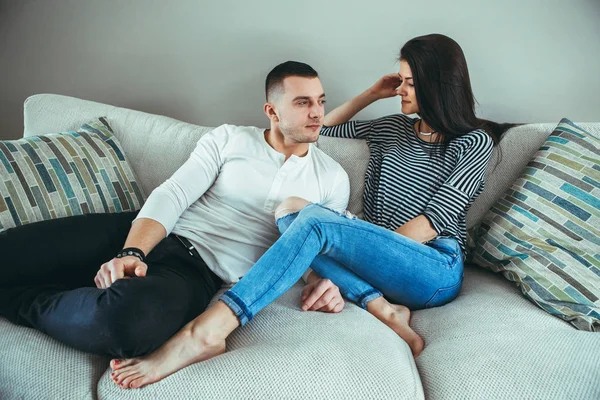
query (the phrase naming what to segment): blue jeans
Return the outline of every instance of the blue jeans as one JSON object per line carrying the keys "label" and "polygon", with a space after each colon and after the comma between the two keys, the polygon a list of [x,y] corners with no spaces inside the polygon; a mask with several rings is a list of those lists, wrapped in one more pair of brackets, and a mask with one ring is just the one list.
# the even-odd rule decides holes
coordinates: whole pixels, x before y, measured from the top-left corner
{"label": "blue jeans", "polygon": [[237,284],[219,298],[232,309],[243,325],[252,319],[254,315],[280,296],[298,281],[309,266],[321,277],[329,279],[338,286],[343,296],[364,308],[372,300],[383,295],[391,302],[404,305],[412,310],[439,306],[449,302],[458,296],[462,284],[463,270],[462,252],[457,241],[452,238],[438,238],[426,244],[422,244],[397,233],[367,222],[335,212],[317,204],[309,204],[299,212],[289,214],[278,219],[277,223],[282,235]]}

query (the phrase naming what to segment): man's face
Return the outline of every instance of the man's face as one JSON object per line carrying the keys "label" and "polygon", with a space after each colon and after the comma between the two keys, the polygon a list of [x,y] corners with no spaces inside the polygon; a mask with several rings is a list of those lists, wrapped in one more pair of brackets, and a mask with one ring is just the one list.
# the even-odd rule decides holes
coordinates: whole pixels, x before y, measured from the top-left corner
{"label": "man's face", "polygon": [[283,84],[283,91],[274,102],[276,112],[279,120],[278,125],[280,130],[286,139],[298,143],[309,143],[314,142],[318,139],[323,120],[324,114],[325,95],[319,78],[311,78],[292,76],[284,79]]}

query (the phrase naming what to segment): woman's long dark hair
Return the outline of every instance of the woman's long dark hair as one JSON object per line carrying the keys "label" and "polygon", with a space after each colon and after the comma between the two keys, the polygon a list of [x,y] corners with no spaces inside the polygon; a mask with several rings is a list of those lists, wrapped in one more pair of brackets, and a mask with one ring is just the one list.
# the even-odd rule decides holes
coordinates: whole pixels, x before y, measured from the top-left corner
{"label": "woman's long dark hair", "polygon": [[503,133],[516,124],[500,124],[487,120],[477,118],[475,114],[475,101],[471,86],[466,60],[462,49],[452,38],[439,34],[431,34],[410,39],[400,50],[400,60],[406,61],[410,67],[412,74],[420,116],[430,127],[441,134],[440,142],[446,144],[455,137],[463,135],[477,129],[484,129],[497,145]]}

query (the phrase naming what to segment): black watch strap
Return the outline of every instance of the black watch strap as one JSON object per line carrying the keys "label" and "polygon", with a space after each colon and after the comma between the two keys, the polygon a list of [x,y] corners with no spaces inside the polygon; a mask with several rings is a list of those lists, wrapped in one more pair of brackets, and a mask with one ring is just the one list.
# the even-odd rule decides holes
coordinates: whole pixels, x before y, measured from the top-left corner
{"label": "black watch strap", "polygon": [[116,258],[120,258],[128,256],[134,256],[141,260],[143,262],[145,262],[145,258],[146,258],[144,253],[141,249],[133,247],[128,247],[130,248],[125,248],[119,252],[117,253]]}

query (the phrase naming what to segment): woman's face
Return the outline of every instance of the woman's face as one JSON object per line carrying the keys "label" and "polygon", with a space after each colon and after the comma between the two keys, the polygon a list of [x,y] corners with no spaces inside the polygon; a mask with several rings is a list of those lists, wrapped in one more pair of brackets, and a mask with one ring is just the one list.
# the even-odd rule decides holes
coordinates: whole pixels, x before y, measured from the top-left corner
{"label": "woman's face", "polygon": [[415,92],[414,82],[412,77],[412,73],[410,67],[406,61],[401,60],[400,65],[399,76],[401,84],[396,89],[397,94],[402,97],[402,107],[401,109],[403,114],[415,114],[419,112],[419,110]]}

